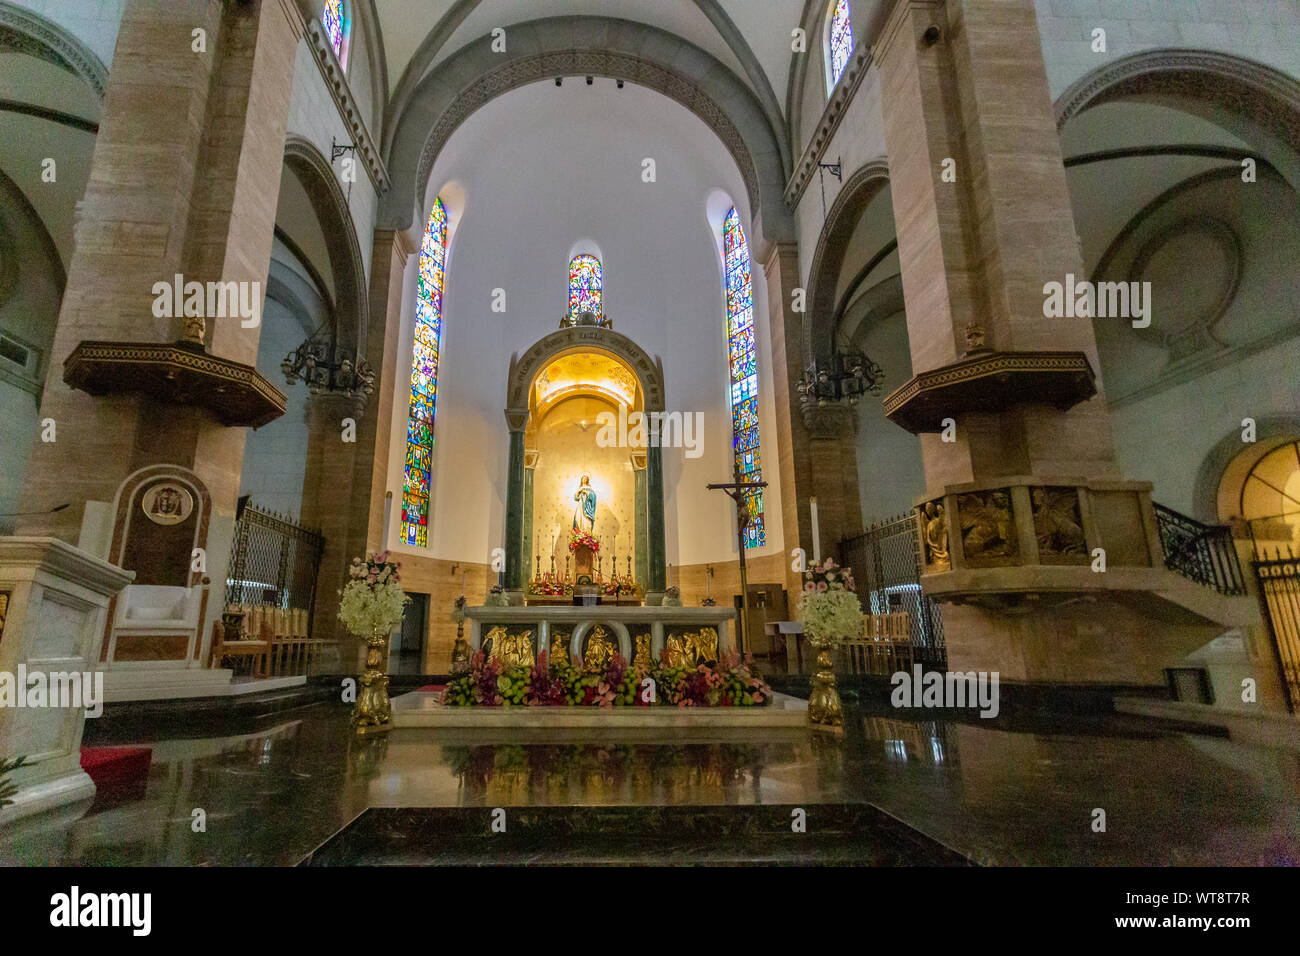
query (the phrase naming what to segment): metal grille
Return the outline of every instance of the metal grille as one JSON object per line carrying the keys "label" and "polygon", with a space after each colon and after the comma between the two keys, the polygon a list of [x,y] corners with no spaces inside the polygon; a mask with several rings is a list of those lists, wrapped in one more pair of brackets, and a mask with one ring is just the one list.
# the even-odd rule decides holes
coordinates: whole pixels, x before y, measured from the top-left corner
{"label": "metal grille", "polygon": [[906,611],[910,620],[911,640],[917,662],[946,668],[946,651],[941,613],[938,605],[921,591],[921,533],[917,514],[913,512],[873,526],[864,533],[841,542],[841,553],[845,562],[853,571],[864,613],[885,614],[894,611]]}
{"label": "metal grille", "polygon": [[250,503],[244,503],[238,514],[230,559],[226,593],[226,605],[261,605],[286,609],[307,609],[309,622],[313,611],[317,576],[325,540],[320,533],[296,523],[291,518],[263,510]]}
{"label": "metal grille", "polygon": [[1166,567],[1194,581],[1213,588],[1225,595],[1243,595],[1247,593],[1243,574],[1229,527],[1220,525],[1206,525],[1159,504],[1154,504]]}
{"label": "metal grille", "polygon": [[1291,547],[1273,549],[1273,557],[1269,559],[1266,548],[1260,547],[1254,565],[1261,601],[1277,651],[1291,711],[1300,714],[1300,558]]}

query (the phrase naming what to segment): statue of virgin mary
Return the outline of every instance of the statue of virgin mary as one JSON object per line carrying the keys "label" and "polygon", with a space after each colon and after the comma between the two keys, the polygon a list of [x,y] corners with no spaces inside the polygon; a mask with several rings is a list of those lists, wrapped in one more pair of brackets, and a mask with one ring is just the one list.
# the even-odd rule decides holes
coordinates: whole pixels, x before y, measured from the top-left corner
{"label": "statue of virgin mary", "polygon": [[573,499],[579,503],[575,508],[572,527],[574,531],[582,531],[593,535],[597,498],[589,483],[589,475],[583,474],[580,486]]}

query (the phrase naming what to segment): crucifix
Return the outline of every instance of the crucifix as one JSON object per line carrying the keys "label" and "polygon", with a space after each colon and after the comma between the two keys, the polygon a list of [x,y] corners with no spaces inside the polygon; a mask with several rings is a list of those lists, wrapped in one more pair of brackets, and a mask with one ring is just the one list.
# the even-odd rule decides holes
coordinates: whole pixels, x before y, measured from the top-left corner
{"label": "crucifix", "polygon": [[766,487],[766,481],[748,482],[741,481],[739,462],[734,463],[733,483],[711,483],[706,486],[708,490],[723,490],[736,502],[738,523],[739,568],[742,603],[741,614],[737,628],[737,650],[744,652],[746,637],[745,631],[748,607],[747,571],[745,549],[745,532],[751,518],[746,500],[746,496],[749,491]]}

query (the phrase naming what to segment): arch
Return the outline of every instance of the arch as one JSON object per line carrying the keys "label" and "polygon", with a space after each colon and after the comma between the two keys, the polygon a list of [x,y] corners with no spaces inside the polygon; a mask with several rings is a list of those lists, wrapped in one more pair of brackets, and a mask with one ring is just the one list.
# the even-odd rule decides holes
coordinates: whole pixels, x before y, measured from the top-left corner
{"label": "arch", "polygon": [[1162,96],[1211,107],[1211,119],[1250,141],[1261,133],[1288,148],[1298,161],[1282,172],[1294,188],[1300,191],[1300,81],[1266,65],[1227,54],[1203,50],[1159,48],[1125,56],[1090,71],[1065,90],[1057,99],[1055,109],[1058,133],[1071,118],[1094,106],[1124,98]]}
{"label": "arch", "polygon": [[1235,508],[1240,498],[1240,487],[1246,475],[1258,460],[1280,445],[1300,437],[1300,417],[1288,415],[1260,417],[1256,422],[1256,441],[1252,444],[1243,444],[1241,426],[1229,429],[1205,456],[1196,472],[1192,500],[1192,516],[1206,524],[1223,524],[1240,515],[1221,505],[1220,497],[1223,484],[1231,478],[1230,472],[1239,472],[1237,487],[1228,489],[1224,500]]}
{"label": "arch", "polygon": [[[412,56],[399,79],[384,115],[383,155],[388,156],[392,147],[394,119],[404,112],[421,79],[459,26],[479,4],[482,0],[455,0],[426,36]],[[772,129],[781,131],[783,122],[779,103],[765,71],[741,32],[717,0],[693,0],[740,62]],[[791,165],[789,137],[777,137],[783,165],[787,170]]]}
{"label": "arch", "polygon": [[571,659],[575,657],[581,659],[585,650],[584,643],[588,632],[598,625],[606,625],[614,631],[619,647],[619,653],[623,656],[624,660],[630,662],[633,656],[631,635],[627,627],[622,621],[594,619],[589,621],[584,621],[575,627],[570,639],[569,651]]}
{"label": "arch", "polygon": [[506,53],[493,53],[487,36],[463,46],[418,83],[391,127],[392,142],[385,156],[395,185],[384,197],[379,220],[391,229],[409,229],[417,202],[426,192],[435,160],[455,130],[475,111],[498,96],[529,83],[564,75],[595,75],[625,80],[662,93],[692,111],[715,132],[736,163],[746,185],[752,222],[762,207],[764,236],[773,241],[787,241],[794,236],[793,216],[782,200],[786,176],[780,140],[750,88],[709,54],[679,37],[643,24],[611,18],[572,16],[536,20],[511,27],[511,42]]}
{"label": "arch", "polygon": [[39,15],[0,0],[0,49],[24,53],[54,64],[76,75],[90,86],[102,102],[106,92],[108,71],[100,59],[85,44],[64,28]]}
{"label": "arch", "polygon": [[307,193],[325,236],[335,288],[335,314],[333,318],[332,340],[341,355],[361,356],[364,352],[369,321],[369,311],[365,264],[347,200],[328,161],[310,141],[296,134],[286,136],[284,163],[297,177]]}
{"label": "arch", "polygon": [[829,360],[833,347],[837,279],[844,262],[849,238],[870,203],[888,183],[888,162],[884,158],[868,162],[847,178],[831,206],[816,244],[810,267],[808,305],[804,323],[804,353],[806,365],[811,365],[815,358],[822,361]]}
{"label": "arch", "polygon": [[520,356],[512,357],[508,379],[506,414],[512,430],[522,430],[527,422],[531,386],[536,375],[560,354],[575,349],[603,350],[623,361],[636,375],[641,386],[646,412],[665,411],[665,395],[662,365],[659,359],[651,356],[629,338],[611,329],[587,326],[560,329],[540,339]]}

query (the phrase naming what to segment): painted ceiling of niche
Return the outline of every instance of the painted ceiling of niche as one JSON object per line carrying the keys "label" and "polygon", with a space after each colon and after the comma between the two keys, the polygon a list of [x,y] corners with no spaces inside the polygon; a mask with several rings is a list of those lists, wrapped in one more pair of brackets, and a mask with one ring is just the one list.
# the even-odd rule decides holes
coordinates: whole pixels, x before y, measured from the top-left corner
{"label": "painted ceiling of niche", "polygon": [[[619,18],[644,23],[683,37],[708,52],[748,83],[748,79],[736,55],[694,0],[543,0],[484,0],[465,18],[434,60],[434,66],[469,42],[489,34],[492,29],[546,17],[580,15]],[[790,32],[798,23],[804,0],[719,0],[720,5],[738,28],[766,74],[779,102],[783,104],[791,59]],[[452,7],[455,0],[376,0],[384,43],[391,92],[419,46],[446,11]]]}

